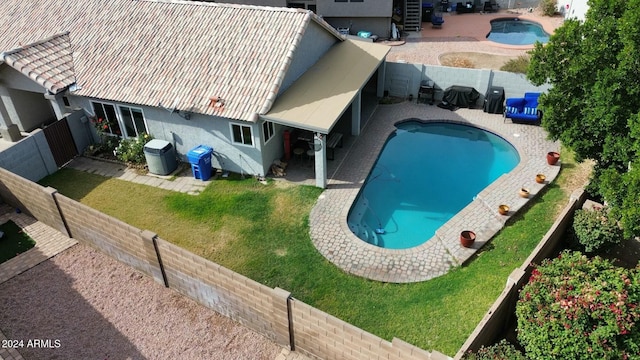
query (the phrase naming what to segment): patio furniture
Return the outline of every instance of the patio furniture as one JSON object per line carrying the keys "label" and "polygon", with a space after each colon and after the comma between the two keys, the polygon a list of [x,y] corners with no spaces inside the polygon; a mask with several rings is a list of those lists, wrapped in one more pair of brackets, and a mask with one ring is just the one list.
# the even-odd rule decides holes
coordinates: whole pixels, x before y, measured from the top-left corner
{"label": "patio furniture", "polygon": [[483,7],[483,12],[498,12],[499,8],[499,7],[495,0],[490,0],[492,1],[485,1]]}
{"label": "patio furniture", "polygon": [[465,3],[459,2],[456,3],[456,11],[458,14],[465,13],[472,13],[475,11],[475,7],[473,3],[469,1]]}
{"label": "patio furniture", "polygon": [[342,147],[343,145],[342,141],[343,137],[343,135],[344,134],[335,132],[336,133],[331,133],[328,138],[326,143],[327,149],[327,159],[330,160],[334,160],[335,156],[335,148],[338,147]]}
{"label": "patio furniture", "polygon": [[431,19],[432,27],[435,28],[441,28],[443,23],[444,23],[444,19],[441,12],[437,12],[433,14]]}
{"label": "patio furniture", "polygon": [[542,112],[537,109],[538,105],[538,99],[541,94],[536,92],[526,92],[522,98],[506,98],[504,118],[510,118],[514,122],[534,123],[539,124],[542,117]]}
{"label": "patio furniture", "polygon": [[480,96],[480,93],[472,87],[460,86],[451,86],[445,90],[443,98],[443,102],[450,106],[463,107],[473,108]]}
{"label": "patio furniture", "polygon": [[430,100],[429,105],[433,105],[434,101],[435,93],[436,89],[435,88],[435,83],[431,80],[422,80],[420,84],[420,87],[418,92],[417,101],[419,104],[421,96],[422,97],[430,97]]}

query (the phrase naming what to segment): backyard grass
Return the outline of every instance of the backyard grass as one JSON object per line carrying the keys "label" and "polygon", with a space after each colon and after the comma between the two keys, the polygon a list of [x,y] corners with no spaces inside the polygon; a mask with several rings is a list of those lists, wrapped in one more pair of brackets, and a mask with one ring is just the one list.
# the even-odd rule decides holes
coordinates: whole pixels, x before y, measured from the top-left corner
{"label": "backyard grass", "polygon": [[550,227],[559,211],[564,207],[576,182],[586,180],[584,166],[575,164],[564,152],[563,168],[556,182],[548,186],[542,195],[531,201],[528,210],[517,215],[477,256],[468,266],[453,269],[448,274],[426,282],[411,284],[397,284],[381,283],[347,275],[324,259],[311,244],[308,228],[308,215],[321,190],[314,187],[286,185],[276,181],[264,186],[253,179],[216,180],[198,196],[186,195],[67,169],[42,180],[41,184],[54,187],[63,194],[142,229],[152,230],[167,240],[271,287],[277,286],[292,292],[294,297],[385,339],[396,337],[427,350],[435,349],[450,356],[454,355],[503,289],[508,275],[523,262]]}
{"label": "backyard grass", "polygon": [[12,221],[10,220],[0,226],[0,230],[5,234],[0,239],[0,264],[34,247],[36,242],[23,232],[21,228]]}

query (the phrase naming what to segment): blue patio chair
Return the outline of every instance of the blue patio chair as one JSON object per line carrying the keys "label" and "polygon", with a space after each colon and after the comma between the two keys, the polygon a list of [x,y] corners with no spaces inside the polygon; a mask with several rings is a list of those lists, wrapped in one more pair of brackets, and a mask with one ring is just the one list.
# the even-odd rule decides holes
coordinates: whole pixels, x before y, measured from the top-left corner
{"label": "blue patio chair", "polygon": [[433,29],[434,28],[441,28],[443,23],[444,23],[444,19],[441,13],[434,13],[432,16],[431,21]]}

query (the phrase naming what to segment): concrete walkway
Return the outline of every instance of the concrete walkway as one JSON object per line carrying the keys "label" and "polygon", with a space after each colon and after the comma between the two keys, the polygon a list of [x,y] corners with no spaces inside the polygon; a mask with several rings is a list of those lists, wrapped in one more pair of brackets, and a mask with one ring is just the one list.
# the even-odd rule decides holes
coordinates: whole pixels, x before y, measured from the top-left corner
{"label": "concrete walkway", "polygon": [[[541,173],[546,175],[548,184],[559,174],[560,166],[549,166],[546,161],[546,152],[559,150],[559,144],[547,140],[545,131],[540,126],[515,124],[504,120],[502,115],[485,113],[480,109],[462,109],[451,111],[428,105],[406,102],[394,105],[380,105],[360,135],[353,143],[340,166],[330,180],[327,189],[321,196],[310,215],[310,231],[313,243],[325,258],[348,273],[379,281],[401,283],[424,281],[447,273],[450,268],[461,265],[472,256],[498,232],[514,214],[547,185],[535,183],[535,175]],[[355,236],[346,221],[350,208],[389,135],[395,130],[394,123],[409,118],[416,118],[426,121],[446,121],[472,125],[492,132],[504,138],[516,148],[521,159],[515,169],[499,178],[476,196],[472,202],[442,226],[431,239],[425,239],[425,243],[413,248],[400,250],[386,249],[369,244]],[[477,237],[472,248],[463,248],[459,242],[459,235],[462,230],[473,230]],[[498,213],[499,204],[507,204],[512,210],[505,216]],[[518,193],[523,186],[527,187],[531,194],[529,198],[521,198]]]}
{"label": "concrete walkway", "polygon": [[215,177],[205,181],[194,178],[191,171],[190,165],[182,163],[172,174],[165,176],[161,176],[148,173],[143,175],[137,171],[122,164],[88,158],[83,156],[79,156],[72,160],[66,167],[99,175],[156,187],[167,190],[181,192],[193,195],[199,194]]}

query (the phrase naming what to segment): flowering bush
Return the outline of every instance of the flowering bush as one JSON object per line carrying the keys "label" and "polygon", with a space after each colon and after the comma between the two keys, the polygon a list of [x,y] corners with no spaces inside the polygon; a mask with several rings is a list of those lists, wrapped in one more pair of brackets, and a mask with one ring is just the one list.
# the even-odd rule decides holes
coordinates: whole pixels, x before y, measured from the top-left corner
{"label": "flowering bush", "polygon": [[503,339],[499,343],[486,347],[482,347],[475,353],[465,353],[462,358],[465,360],[525,360],[528,358],[516,349],[514,345]]}
{"label": "flowering bush", "polygon": [[637,323],[640,318],[640,278],[638,268],[630,270],[614,266],[607,260],[597,257],[590,259],[578,252],[565,251],[557,259],[545,261],[533,271],[528,283],[521,290],[516,308],[518,339],[525,349],[527,357],[534,359],[640,359],[640,330]]}
{"label": "flowering bush", "polygon": [[121,161],[130,164],[137,165],[141,165],[146,163],[146,158],[144,154],[144,145],[153,139],[151,135],[144,133],[135,138],[125,139],[121,140],[118,146],[115,151],[117,159]]}
{"label": "flowering bush", "polygon": [[110,135],[110,123],[106,120],[102,118],[98,118],[96,119],[92,119],[91,121],[98,135],[99,143],[95,145],[90,146],[89,150],[92,155],[103,153],[112,154],[116,147],[117,147],[120,140],[117,136]]}
{"label": "flowering bush", "polygon": [[609,248],[613,245],[620,243],[623,238],[623,231],[618,225],[617,221],[611,218],[607,210],[603,208],[590,210],[576,210],[574,215],[573,230],[578,241],[585,249],[588,253]]}

